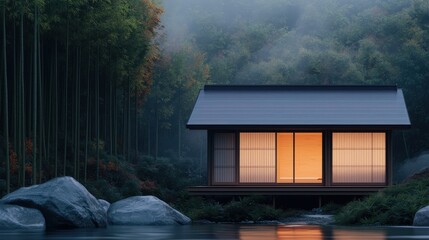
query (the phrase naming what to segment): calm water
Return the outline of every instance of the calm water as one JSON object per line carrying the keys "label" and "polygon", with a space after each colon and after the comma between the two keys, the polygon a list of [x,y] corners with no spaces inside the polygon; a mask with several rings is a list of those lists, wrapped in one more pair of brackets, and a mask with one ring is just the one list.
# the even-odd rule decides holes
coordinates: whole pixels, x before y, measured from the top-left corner
{"label": "calm water", "polygon": [[401,227],[327,227],[295,225],[234,225],[213,224],[209,225],[168,226],[113,226],[106,229],[88,229],[66,230],[51,232],[30,232],[0,231],[0,240],[15,239],[25,240],[50,239],[132,239],[232,239],[252,240],[261,239],[363,239],[367,240],[390,239],[429,239],[429,228]]}

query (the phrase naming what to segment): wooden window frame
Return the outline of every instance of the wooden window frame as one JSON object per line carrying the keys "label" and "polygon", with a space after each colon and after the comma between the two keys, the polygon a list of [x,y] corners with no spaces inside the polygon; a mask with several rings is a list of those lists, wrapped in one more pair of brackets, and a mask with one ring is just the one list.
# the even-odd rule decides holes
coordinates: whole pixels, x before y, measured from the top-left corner
{"label": "wooden window frame", "polygon": [[[329,132],[330,136],[330,168],[329,166],[330,183],[329,181],[330,186],[348,186],[352,187],[367,186],[378,186],[382,187],[391,185],[391,130],[367,130],[361,129],[363,130],[333,130]],[[333,167],[332,163],[333,157],[332,155],[333,151],[333,139],[332,137],[333,133],[385,133],[385,183],[370,183],[366,182],[356,183],[334,183],[332,179],[333,173]]]}
{"label": "wooden window frame", "polygon": [[[208,178],[208,186],[274,186],[285,187],[304,186],[327,187],[367,187],[383,187],[391,185],[392,181],[392,165],[391,158],[392,154],[391,141],[391,129],[375,128],[334,128],[325,129],[315,128],[316,129],[308,128],[298,129],[282,128],[274,130],[270,129],[252,130],[243,129],[231,130],[208,130],[207,152],[208,162],[207,166]],[[333,183],[332,178],[332,132],[350,132],[363,133],[367,132],[378,133],[385,133],[386,155],[386,179],[385,183]],[[282,132],[302,133],[309,132],[318,132],[322,133],[322,183],[277,183],[277,134]],[[276,159],[275,164],[275,182],[271,183],[239,183],[240,176],[239,161],[240,153],[239,152],[240,140],[239,132],[270,132],[275,133],[276,148],[275,155]],[[214,147],[213,138],[215,133],[234,133],[236,138],[235,145],[235,164],[236,168],[235,177],[235,181],[230,183],[216,183],[213,178],[214,164]]]}

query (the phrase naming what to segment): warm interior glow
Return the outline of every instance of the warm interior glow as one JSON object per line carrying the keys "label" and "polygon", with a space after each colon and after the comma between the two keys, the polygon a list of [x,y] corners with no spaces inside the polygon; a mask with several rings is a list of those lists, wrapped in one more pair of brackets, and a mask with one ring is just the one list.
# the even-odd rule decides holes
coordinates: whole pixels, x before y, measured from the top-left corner
{"label": "warm interior glow", "polygon": [[277,183],[293,183],[293,133],[278,133],[277,136]]}
{"label": "warm interior glow", "polygon": [[305,226],[303,225],[299,226],[287,225],[281,226],[280,224],[277,228],[277,235],[276,239],[309,239],[316,240],[320,239],[320,240],[324,239],[322,228],[319,226]]}
{"label": "warm interior glow", "polygon": [[277,133],[277,183],[322,183],[322,133]]}
{"label": "warm interior glow", "polygon": [[213,166],[214,164],[213,173],[213,181],[216,183],[231,183],[235,182],[235,153],[236,155],[235,146],[235,133],[214,133],[214,152],[213,161],[214,159]]}
{"label": "warm interior glow", "polygon": [[385,133],[333,133],[332,138],[333,149],[332,154],[332,179],[334,183],[385,183],[386,163],[386,150]]}
{"label": "warm interior glow", "polygon": [[322,133],[295,133],[295,183],[322,183]]}
{"label": "warm interior glow", "polygon": [[245,183],[270,183],[275,182],[275,133],[240,133],[240,182]]}

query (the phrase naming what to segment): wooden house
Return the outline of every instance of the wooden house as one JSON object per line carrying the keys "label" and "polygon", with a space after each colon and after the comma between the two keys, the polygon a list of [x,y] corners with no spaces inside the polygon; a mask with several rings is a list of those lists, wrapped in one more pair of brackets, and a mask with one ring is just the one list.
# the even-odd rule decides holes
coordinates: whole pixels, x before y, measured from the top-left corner
{"label": "wooden house", "polygon": [[256,194],[279,195],[365,195],[392,184],[392,163],[391,134],[393,130],[410,127],[410,122],[402,90],[395,86],[287,86],[283,85],[227,86],[212,85],[204,87],[200,92],[187,125],[188,129],[207,130],[208,164],[208,182],[206,186],[189,187],[190,193],[196,195],[243,195]]}

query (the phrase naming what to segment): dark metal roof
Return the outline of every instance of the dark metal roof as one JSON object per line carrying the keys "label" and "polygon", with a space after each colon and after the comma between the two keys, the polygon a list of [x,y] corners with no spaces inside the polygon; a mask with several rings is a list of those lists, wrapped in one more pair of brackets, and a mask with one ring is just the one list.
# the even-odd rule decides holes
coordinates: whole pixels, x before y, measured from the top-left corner
{"label": "dark metal roof", "polygon": [[236,126],[247,127],[262,127],[266,126],[277,127],[285,127],[292,126],[296,127],[353,126],[400,127],[411,126],[401,88],[394,86],[337,85],[333,86],[273,85],[254,85],[250,86],[240,85],[208,85],[201,90],[187,125],[190,129],[205,129]]}

